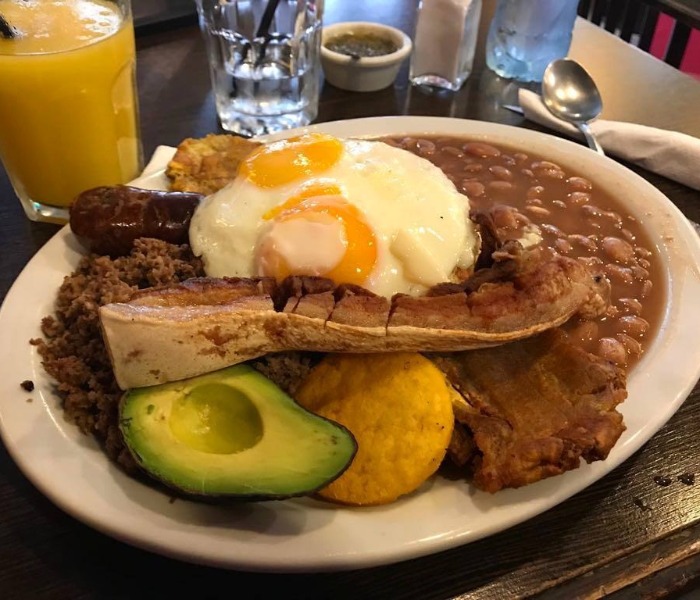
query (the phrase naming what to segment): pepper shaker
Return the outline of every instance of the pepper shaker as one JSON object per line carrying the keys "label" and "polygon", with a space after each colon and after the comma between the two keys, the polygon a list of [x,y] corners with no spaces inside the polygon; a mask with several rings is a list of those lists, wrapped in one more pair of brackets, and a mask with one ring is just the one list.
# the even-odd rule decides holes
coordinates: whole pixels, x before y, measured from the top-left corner
{"label": "pepper shaker", "polygon": [[482,0],[420,0],[414,39],[414,48],[410,65],[409,77],[412,84],[422,85],[454,91],[460,89],[472,71],[482,5]]}

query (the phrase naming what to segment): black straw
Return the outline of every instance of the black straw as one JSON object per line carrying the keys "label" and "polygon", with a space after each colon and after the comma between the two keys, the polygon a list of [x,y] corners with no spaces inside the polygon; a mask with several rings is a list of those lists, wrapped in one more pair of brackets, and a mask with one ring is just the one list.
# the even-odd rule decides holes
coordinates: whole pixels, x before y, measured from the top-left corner
{"label": "black straw", "polygon": [[0,37],[7,39],[12,39],[17,36],[17,32],[15,28],[9,24],[7,20],[2,16],[0,14]]}
{"label": "black straw", "polygon": [[280,0],[269,0],[267,4],[262,18],[256,33],[256,38],[267,36],[270,27],[276,10]]}

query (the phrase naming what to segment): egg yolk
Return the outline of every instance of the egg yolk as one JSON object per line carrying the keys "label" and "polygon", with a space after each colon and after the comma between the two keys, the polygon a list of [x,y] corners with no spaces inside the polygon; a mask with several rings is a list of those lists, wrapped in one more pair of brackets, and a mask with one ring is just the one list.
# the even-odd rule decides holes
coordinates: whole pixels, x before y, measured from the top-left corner
{"label": "egg yolk", "polygon": [[[264,217],[273,220],[272,226],[259,245],[257,261],[260,274],[281,280],[290,275],[316,275],[331,278],[336,284],[347,283],[362,285],[373,270],[377,260],[377,250],[373,231],[357,208],[338,195],[316,195],[305,198],[302,194],[312,192],[308,189],[300,195],[291,198],[277,209],[268,212]],[[296,239],[279,239],[293,231]],[[311,265],[308,256],[317,257],[311,260]]]}
{"label": "egg yolk", "polygon": [[266,145],[255,151],[242,162],[239,171],[239,175],[244,176],[256,186],[262,188],[273,188],[322,173],[337,163],[343,153],[343,144],[339,139],[323,134],[308,134],[301,136]]}

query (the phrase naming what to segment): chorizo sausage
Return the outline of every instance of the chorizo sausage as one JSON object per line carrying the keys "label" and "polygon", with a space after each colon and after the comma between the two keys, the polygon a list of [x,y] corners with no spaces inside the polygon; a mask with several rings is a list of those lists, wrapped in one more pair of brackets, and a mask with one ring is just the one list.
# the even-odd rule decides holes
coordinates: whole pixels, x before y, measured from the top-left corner
{"label": "chorizo sausage", "polygon": [[83,246],[91,252],[115,257],[129,254],[135,239],[149,237],[176,244],[187,243],[190,222],[195,210],[203,196],[195,193],[157,191],[121,185],[97,187],[87,190],[78,195],[70,208],[69,221],[70,227]]}

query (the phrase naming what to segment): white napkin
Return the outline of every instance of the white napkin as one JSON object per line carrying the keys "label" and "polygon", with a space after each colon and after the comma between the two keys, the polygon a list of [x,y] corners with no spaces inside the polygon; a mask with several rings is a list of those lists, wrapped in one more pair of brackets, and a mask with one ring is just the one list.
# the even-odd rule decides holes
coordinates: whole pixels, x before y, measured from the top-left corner
{"label": "white napkin", "polygon": [[[700,191],[700,139],[682,133],[626,122],[598,119],[590,124],[591,129],[606,152]],[[519,102],[527,119],[573,137],[585,139],[577,128],[553,116],[548,110],[537,93],[521,88],[519,92]]]}

